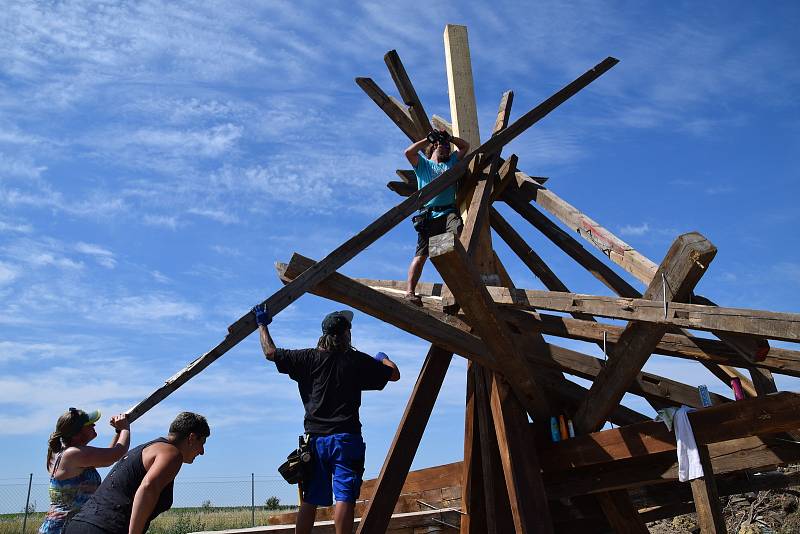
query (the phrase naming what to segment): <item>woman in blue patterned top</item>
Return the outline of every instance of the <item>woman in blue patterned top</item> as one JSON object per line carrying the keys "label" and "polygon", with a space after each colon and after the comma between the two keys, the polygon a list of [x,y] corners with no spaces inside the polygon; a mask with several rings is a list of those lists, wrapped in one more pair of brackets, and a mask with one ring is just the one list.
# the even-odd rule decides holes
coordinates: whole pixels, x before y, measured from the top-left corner
{"label": "woman in blue patterned top", "polygon": [[128,451],[130,440],[129,424],[126,416],[122,414],[111,417],[110,425],[117,430],[109,448],[92,447],[87,444],[96,437],[95,424],[100,419],[100,411],[88,412],[70,407],[69,411],[60,416],[56,425],[56,429],[50,436],[47,455],[47,467],[50,474],[49,491],[51,505],[39,530],[40,534],[61,534],[66,521],[74,515],[89,498],[100,484],[101,478],[95,467],[106,467],[117,461]]}

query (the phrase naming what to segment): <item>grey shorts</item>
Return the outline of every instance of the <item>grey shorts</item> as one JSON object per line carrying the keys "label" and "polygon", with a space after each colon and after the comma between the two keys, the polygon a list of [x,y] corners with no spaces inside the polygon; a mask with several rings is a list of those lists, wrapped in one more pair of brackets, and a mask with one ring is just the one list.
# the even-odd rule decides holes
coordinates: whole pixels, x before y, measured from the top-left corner
{"label": "grey shorts", "polygon": [[459,214],[455,212],[450,213],[428,220],[424,231],[418,233],[418,238],[415,256],[429,256],[429,237],[448,232],[452,233],[458,237],[463,229],[463,223]]}

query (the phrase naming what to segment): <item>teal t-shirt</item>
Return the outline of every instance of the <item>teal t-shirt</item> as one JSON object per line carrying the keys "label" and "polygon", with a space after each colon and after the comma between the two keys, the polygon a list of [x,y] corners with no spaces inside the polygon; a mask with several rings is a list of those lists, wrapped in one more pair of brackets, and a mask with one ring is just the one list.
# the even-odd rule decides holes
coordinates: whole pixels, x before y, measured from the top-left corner
{"label": "teal t-shirt", "polygon": [[[421,189],[446,171],[453,167],[458,160],[458,151],[454,151],[448,160],[442,163],[438,163],[428,159],[420,152],[418,155],[418,162],[414,170],[417,178],[418,189]],[[453,184],[438,195],[426,203],[424,207],[454,205],[456,196],[456,184]],[[435,218],[441,216],[453,211],[453,209],[448,209],[441,211],[433,210],[430,217]]]}

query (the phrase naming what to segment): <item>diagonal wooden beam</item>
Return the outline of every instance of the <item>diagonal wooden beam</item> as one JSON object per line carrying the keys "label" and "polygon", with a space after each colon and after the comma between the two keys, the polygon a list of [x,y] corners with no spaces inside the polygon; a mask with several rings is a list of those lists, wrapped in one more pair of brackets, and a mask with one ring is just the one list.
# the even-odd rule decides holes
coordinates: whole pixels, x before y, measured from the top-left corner
{"label": "diagonal wooden beam", "polygon": [[362,77],[357,77],[355,80],[357,84],[384,112],[392,121],[411,141],[415,142],[421,139],[416,126],[406,112],[370,78]]}
{"label": "diagonal wooden beam", "polygon": [[[627,387],[641,369],[660,339],[668,331],[666,326],[632,322],[624,330],[613,354],[591,387],[589,393],[573,419],[577,430],[584,433],[599,429],[606,420],[607,414],[622,398]],[[666,301],[686,299],[716,254],[716,248],[700,234],[690,233],[678,237],[671,247],[661,265],[656,277],[647,288],[644,297],[651,300],[662,298]]]}
{"label": "diagonal wooden beam", "polygon": [[484,488],[488,483],[484,482],[481,447],[479,429],[478,406],[481,401],[477,398],[475,373],[470,370],[478,366],[469,360],[467,378],[467,394],[465,412],[465,425],[464,458],[461,471],[462,491],[462,510],[463,514],[460,526],[460,534],[482,534],[488,531],[487,511]]}
{"label": "diagonal wooden beam", "polygon": [[495,306],[481,281],[480,275],[471,263],[461,243],[452,234],[446,233],[430,238],[430,258],[434,264],[466,315],[473,318],[472,325],[489,348],[491,354],[503,370],[503,374],[509,379],[520,400],[531,413],[543,418],[548,417],[550,412],[548,402],[537,385],[534,376],[534,369],[525,363],[524,358],[518,353],[504,325],[497,319]]}
{"label": "diagonal wooden beam", "polygon": [[402,101],[408,106],[411,117],[418,133],[416,140],[424,138],[432,129],[430,122],[427,115],[396,50],[391,50],[385,54],[384,59],[393,80],[400,94]]}
{"label": "diagonal wooden beam", "polygon": [[453,353],[435,346],[431,346],[407,405],[399,426],[381,470],[372,499],[367,506],[357,531],[358,534],[380,534],[386,532],[394,508],[418,447],[451,360]]}

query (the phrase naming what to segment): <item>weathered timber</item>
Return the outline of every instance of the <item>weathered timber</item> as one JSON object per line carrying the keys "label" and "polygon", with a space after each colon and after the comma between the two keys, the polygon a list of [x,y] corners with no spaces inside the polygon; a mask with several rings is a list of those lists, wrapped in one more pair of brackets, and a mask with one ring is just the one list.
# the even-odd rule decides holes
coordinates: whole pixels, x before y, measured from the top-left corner
{"label": "weathered timber", "polygon": [[[547,471],[547,462],[543,459],[545,486],[551,499],[618,489],[639,487],[677,480],[677,460],[673,451],[669,451],[636,458],[559,471]],[[800,447],[796,443],[753,436],[708,445],[714,473],[718,475],[750,469],[764,469],[800,461]]]}
{"label": "weathered timber", "polygon": [[401,180],[415,188],[417,187],[417,180],[416,175],[414,170],[402,169],[398,169],[394,172],[401,178]]}
{"label": "weathered timber", "polygon": [[415,142],[420,139],[416,126],[403,109],[394,101],[370,78],[359,77],[355,79],[357,84],[386,114],[395,124],[411,141]]}
{"label": "weathered timber", "polygon": [[[535,180],[521,173],[517,175],[520,195],[527,200],[532,200],[571,228],[613,261],[645,284],[650,284],[656,273],[657,265],[636,251],[625,242],[546,188]],[[737,351],[749,361],[757,361],[763,357],[769,349],[768,343],[763,338],[754,338],[726,332],[715,333],[718,337]],[[694,300],[703,299],[706,305],[717,306],[712,301],[700,296],[694,296]]]}
{"label": "weathered timber", "polygon": [[387,188],[401,196],[407,197],[417,191],[416,185],[411,185],[403,181],[391,181],[386,184]]}
{"label": "weathered timber", "polygon": [[502,370],[503,374],[511,383],[520,400],[530,413],[546,418],[549,413],[549,406],[533,375],[535,371],[518,353],[504,324],[500,323],[495,312],[495,306],[481,281],[480,275],[470,261],[461,243],[450,232],[430,238],[430,258],[434,264],[466,315],[474,319],[472,325],[489,348],[491,354]]}
{"label": "weathered timber", "polygon": [[481,437],[479,433],[480,425],[478,407],[479,400],[476,390],[476,375],[471,370],[480,366],[469,360],[468,365],[465,414],[464,451],[464,460],[460,470],[462,485],[462,510],[464,514],[460,526],[460,534],[483,534],[489,530],[484,488],[485,487],[482,460]]}
{"label": "weathered timber", "polygon": [[490,385],[491,406],[506,483],[516,533],[553,532],[552,522],[535,445],[531,446],[533,434],[529,428],[527,415],[503,378],[497,374],[492,374]]}
{"label": "weathered timber", "polygon": [[[550,291],[515,289],[491,286],[487,288],[496,304],[508,304],[527,308],[586,314],[602,317],[708,331],[721,331],[763,336],[772,339],[800,342],[800,314],[738,308],[716,307],[678,302],[669,302],[665,316],[663,301],[638,298],[621,298]],[[662,284],[660,278],[656,284]]]}
{"label": "weathered timber", "polygon": [[[566,469],[640,457],[676,450],[675,435],[661,421],[649,421],[643,423],[596,432],[561,442],[542,445],[539,450],[542,461],[551,470]],[[753,436],[783,432],[800,427],[800,394],[783,392],[702,409],[689,413],[688,417],[694,431],[696,442],[701,445],[715,443]]]}
{"label": "weathered timber", "polygon": [[373,498],[369,503],[358,528],[358,534],[378,534],[386,531],[395,505],[416,452],[439,392],[453,354],[433,345],[429,351],[381,470]]}
{"label": "weathered timber", "polygon": [[[344,264],[403,220],[425,203],[456,182],[469,164],[472,154],[493,152],[497,151],[611,68],[619,61],[613,58],[607,58],[528,112],[502,132],[489,140],[430,183],[381,216],[356,235],[338,247],[322,260],[304,272],[265,301],[274,317],[308,290]],[[228,333],[223,341],[169,378],[164,385],[126,412],[128,419],[133,422],[253,332],[256,327],[254,315],[249,312],[228,327]]]}
{"label": "weathered timber", "polygon": [[514,96],[514,92],[509,90],[503,93],[499,107],[495,123],[493,129],[493,136],[507,127],[510,119],[510,114]]}
{"label": "weathered timber", "polygon": [[[628,386],[640,371],[649,356],[668,329],[664,326],[631,321],[621,335],[614,352],[594,382],[586,398],[573,419],[577,431],[585,433],[599,429],[605,421],[608,413],[622,398]],[[645,299],[655,300],[660,297],[667,301],[686,299],[703,274],[716,253],[716,248],[699,233],[689,233],[678,237],[670,248],[660,267],[657,275],[644,294]]]}
{"label": "weathered timber", "polygon": [[727,530],[719,499],[712,465],[707,446],[700,445],[698,449],[701,464],[704,471],[704,476],[690,481],[699,526],[702,534],[726,534]]}
{"label": "weathered timber", "polygon": [[[469,372],[473,374],[475,397],[475,408],[478,414],[477,423],[477,429],[480,439],[480,447],[483,489],[485,500],[486,534],[510,532],[515,529],[511,502],[507,491],[501,455],[500,442],[507,443],[506,435],[496,432],[490,402],[492,371],[474,364],[469,367]],[[521,454],[528,454],[524,450]]]}
{"label": "weathered timber", "polygon": [[430,122],[427,115],[406,71],[396,51],[392,50],[384,54],[384,60],[403,101],[409,107],[409,111],[414,124],[418,133],[416,140],[424,138],[432,129]]}
{"label": "weathered timber", "polygon": [[[515,169],[518,162],[518,157],[513,153],[508,159],[502,162],[497,174],[497,181],[496,185],[493,189],[490,200],[492,202],[501,196],[505,190],[514,178]],[[498,157],[498,161],[503,159]]]}

